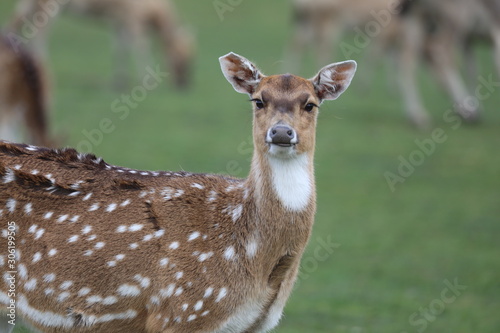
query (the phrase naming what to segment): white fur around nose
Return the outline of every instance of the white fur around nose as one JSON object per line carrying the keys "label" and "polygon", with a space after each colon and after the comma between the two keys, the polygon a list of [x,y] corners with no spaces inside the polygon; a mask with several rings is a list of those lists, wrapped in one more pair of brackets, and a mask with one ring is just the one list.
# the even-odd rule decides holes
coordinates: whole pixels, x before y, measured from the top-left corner
{"label": "white fur around nose", "polygon": [[285,208],[292,211],[301,211],[306,208],[310,201],[312,190],[312,181],[310,171],[310,162],[306,153],[288,158],[282,158],[271,156],[268,157],[271,170],[271,174],[273,186],[276,193]]}

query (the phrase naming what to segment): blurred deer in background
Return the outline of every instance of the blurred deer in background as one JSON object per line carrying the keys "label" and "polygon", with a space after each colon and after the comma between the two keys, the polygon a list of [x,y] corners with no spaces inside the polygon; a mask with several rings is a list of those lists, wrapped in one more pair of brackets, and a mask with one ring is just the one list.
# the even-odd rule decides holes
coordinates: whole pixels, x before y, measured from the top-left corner
{"label": "blurred deer in background", "polygon": [[115,81],[118,86],[122,85],[127,74],[128,55],[134,53],[139,75],[144,75],[147,67],[151,65],[150,47],[147,36],[148,30],[154,32],[159,36],[168,66],[173,77],[175,85],[179,88],[185,88],[189,83],[194,53],[194,38],[187,30],[180,25],[173,4],[168,0],[73,0],[62,6],[52,0],[20,0],[13,22],[13,29],[24,36],[23,29],[29,29],[29,27],[40,13],[49,16],[48,23],[42,26],[37,27],[34,42],[37,53],[42,53],[46,43],[47,30],[52,22],[60,13],[62,9],[87,16],[99,17],[109,21],[116,28],[116,68]]}
{"label": "blurred deer in background", "polygon": [[295,71],[299,68],[303,57],[306,50],[310,50],[315,57],[318,66],[322,66],[329,62],[332,58],[334,45],[339,45],[339,41],[354,27],[362,25],[370,20],[373,20],[373,13],[392,7],[395,0],[294,0],[292,3],[293,19],[292,36],[290,44],[286,49],[288,66]]}
{"label": "blurred deer in background", "polygon": [[36,145],[51,146],[54,142],[49,138],[48,119],[48,84],[44,68],[40,62],[26,49],[12,44],[4,35],[0,35],[0,139],[16,142],[23,142]]}
{"label": "blurred deer in background", "polygon": [[[248,60],[232,52],[220,58],[221,70],[237,92],[248,94],[252,100],[254,153],[248,179],[238,179],[219,175],[142,171],[113,166],[92,155],[79,154],[73,149],[54,150],[0,142],[0,218],[2,222],[0,242],[0,266],[6,270],[9,263],[7,239],[12,229],[15,234],[16,253],[17,313],[39,330],[50,333],[81,333],[86,332],[129,333],[219,333],[268,332],[277,325],[296,279],[300,263],[313,226],[316,202],[314,168],[315,135],[319,105],[325,100],[335,100],[348,88],[356,69],[356,62],[349,61],[327,65],[309,80],[289,74],[265,76]],[[13,278],[7,272],[0,283],[0,304],[10,304],[8,291]]]}
{"label": "blurred deer in background", "polygon": [[430,122],[429,117],[418,91],[416,80],[416,74],[420,59],[424,54],[427,64],[431,66],[432,72],[452,99],[455,110],[460,117],[467,121],[476,121],[479,117],[479,105],[466,100],[469,96],[473,98],[475,91],[470,92],[460,73],[460,67],[456,59],[459,54],[465,55],[466,65],[469,69],[469,81],[474,81],[474,87],[477,86],[475,67],[475,61],[471,55],[473,53],[472,42],[477,39],[487,37],[495,44],[496,54],[494,58],[500,75],[500,32],[498,25],[500,14],[500,0],[442,0],[437,2],[429,0],[406,0],[405,9],[401,16],[401,23],[398,36],[399,52],[399,70],[400,86],[406,105],[406,109],[411,120],[419,127],[428,127]]}
{"label": "blurred deer in background", "polygon": [[[365,45],[353,45],[356,53],[365,52],[365,59],[371,62],[370,67],[374,67],[373,59],[392,55],[396,60],[398,71],[393,70],[388,74],[397,78],[405,107],[405,111],[411,123],[417,127],[424,129],[430,126],[430,117],[422,102],[416,80],[416,72],[422,59],[431,67],[433,73],[454,102],[456,113],[468,121],[476,121],[480,115],[478,105],[467,105],[464,101],[470,94],[464,81],[460,74],[459,66],[455,58],[459,54],[465,55],[470,81],[477,85],[476,79],[475,60],[472,56],[472,43],[479,38],[486,37],[494,42],[495,48],[495,64],[500,75],[500,0],[387,0],[368,1],[364,0],[295,0],[293,4],[294,18],[294,33],[291,46],[289,50],[292,67],[296,67],[305,50],[310,45],[319,63],[326,62],[331,53],[333,44],[344,45],[336,41],[352,28],[356,35],[364,33]],[[377,28],[373,36],[368,36],[365,30],[370,29],[370,23]]]}

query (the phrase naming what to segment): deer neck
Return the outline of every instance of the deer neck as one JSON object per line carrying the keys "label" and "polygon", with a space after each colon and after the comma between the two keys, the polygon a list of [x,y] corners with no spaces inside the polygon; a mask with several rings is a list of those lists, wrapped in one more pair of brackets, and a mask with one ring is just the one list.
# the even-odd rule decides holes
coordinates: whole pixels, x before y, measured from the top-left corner
{"label": "deer neck", "polygon": [[[270,219],[278,221],[278,223],[293,223],[297,221],[307,224],[305,227],[312,227],[312,221],[315,209],[315,185],[313,167],[313,154],[305,153],[286,158],[276,157],[272,155],[255,153],[252,162],[251,169],[248,181],[253,193],[253,197],[258,212],[271,212],[274,216]],[[282,222],[281,216],[286,219]]]}

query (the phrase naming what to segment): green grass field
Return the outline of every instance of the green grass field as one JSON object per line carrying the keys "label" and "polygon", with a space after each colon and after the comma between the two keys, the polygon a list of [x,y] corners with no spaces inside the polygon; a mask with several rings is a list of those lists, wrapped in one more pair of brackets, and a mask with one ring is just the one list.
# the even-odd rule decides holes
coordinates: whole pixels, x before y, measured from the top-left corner
{"label": "green grass field", "polygon": [[[318,209],[312,238],[304,258],[299,282],[286,308],[284,319],[276,333],[322,332],[327,333],[400,333],[405,332],[498,333],[500,328],[500,86],[483,103],[482,123],[473,126],[447,121],[442,117],[450,108],[450,102],[425,69],[421,71],[420,84],[434,123],[430,132],[418,132],[408,125],[401,109],[403,104],[386,74],[395,70],[378,63],[373,69],[360,56],[357,76],[349,90],[337,101],[322,105],[317,134],[316,171],[318,191]],[[291,34],[288,1],[242,1],[220,19],[212,1],[197,2],[176,0],[176,4],[183,18],[197,34],[198,48],[192,89],[185,92],[175,91],[168,80],[147,95],[123,120],[112,109],[111,104],[122,95],[111,88],[112,59],[110,30],[106,23],[67,15],[54,24],[50,40],[50,59],[54,82],[51,121],[53,133],[65,138],[65,145],[83,147],[84,132],[98,129],[103,118],[109,119],[113,127],[91,150],[108,162],[133,168],[225,173],[246,177],[250,156],[251,114],[247,96],[235,93],[220,72],[218,57],[232,50],[251,59],[266,73],[278,73],[283,69],[284,49]],[[385,177],[386,172],[398,173],[402,156],[405,160],[417,158],[418,166],[391,189]],[[482,76],[500,80],[494,71],[489,46],[481,45],[477,50]],[[429,143],[433,132],[441,134],[431,153],[424,154],[415,141]],[[15,1],[9,0],[0,3],[0,22],[6,21]],[[311,76],[318,70],[309,58],[300,74]],[[363,85],[363,78],[371,70],[375,79]],[[163,64],[157,51],[153,65]],[[336,61],[345,60],[340,53]],[[28,332],[19,328],[14,332]]]}

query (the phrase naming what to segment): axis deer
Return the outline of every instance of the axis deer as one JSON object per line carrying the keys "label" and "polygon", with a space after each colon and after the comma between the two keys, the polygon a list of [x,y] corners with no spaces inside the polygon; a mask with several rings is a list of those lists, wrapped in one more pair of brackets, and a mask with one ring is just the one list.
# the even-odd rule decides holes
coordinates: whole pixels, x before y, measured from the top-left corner
{"label": "axis deer", "polygon": [[47,82],[43,66],[27,49],[15,47],[4,35],[0,34],[0,139],[16,141],[22,141],[37,145],[51,146],[52,141],[49,137],[47,114],[48,103],[47,90]]}
{"label": "axis deer", "polygon": [[[313,164],[318,107],[323,101],[336,99],[348,88],[356,69],[356,62],[349,61],[327,65],[310,81],[290,74],[265,76],[248,60],[231,52],[219,59],[223,73],[237,92],[248,94],[253,102],[253,125],[254,153],[248,179],[237,179],[220,175],[140,171],[110,165],[92,155],[82,155],[71,149],[54,150],[0,142],[0,215],[2,231],[0,261],[4,271],[8,271],[7,234],[14,228],[16,253],[16,302],[18,314],[42,332],[119,332],[178,333],[267,332],[277,325],[296,278],[301,257],[309,238],[315,213],[315,188]],[[0,303],[6,305],[10,302],[8,292],[11,276],[6,273],[0,287]]]}
{"label": "axis deer", "polygon": [[[455,59],[456,53],[465,53],[468,57],[472,49],[468,42],[479,35],[491,37],[496,50],[494,56],[498,73],[500,74],[500,0],[379,0],[375,1],[359,0],[354,1],[340,0],[295,0],[293,4],[294,8],[294,34],[289,53],[292,57],[291,64],[296,65],[308,44],[312,44],[312,48],[320,63],[329,57],[333,45],[349,27],[364,30],[365,38],[371,37],[365,32],[371,28],[371,34],[379,30],[370,41],[365,40],[362,45],[347,43],[358,51],[369,45],[367,60],[384,57],[392,50],[396,59],[398,85],[405,105],[404,110],[411,123],[419,128],[425,129],[430,126],[431,120],[417,88],[416,75],[420,59],[423,58],[456,106],[455,110],[463,119],[472,121],[478,119],[479,113],[477,107],[464,106],[464,99],[470,95],[466,84],[460,75],[459,69]],[[466,66],[473,68],[474,59],[469,56]],[[401,15],[396,14],[403,8]]]}
{"label": "axis deer", "polygon": [[[433,73],[454,102],[456,112],[466,121],[476,121],[479,116],[479,109],[477,105],[468,105],[464,103],[467,97],[474,96],[469,90],[460,73],[456,59],[457,53],[465,53],[466,56],[472,52],[470,41],[485,36],[489,36],[495,45],[497,69],[500,75],[500,63],[498,59],[500,52],[500,31],[497,27],[500,15],[500,0],[443,0],[438,2],[427,0],[412,1],[406,0],[408,8],[402,17],[398,43],[400,51],[398,60],[399,64],[401,83],[400,85],[407,112],[417,125],[425,128],[429,123],[429,117],[418,91],[416,81],[416,71],[422,54],[426,53],[426,62],[431,68]],[[474,60],[469,57],[467,65],[470,69]]]}
{"label": "axis deer", "polygon": [[48,16],[47,24],[36,28],[36,33],[33,39],[33,46],[38,53],[45,54],[46,36],[52,21],[60,14],[62,9],[81,15],[102,18],[110,22],[116,28],[115,39],[115,50],[116,66],[115,81],[117,85],[121,85],[127,80],[128,55],[134,54],[139,75],[143,76],[150,62],[150,47],[147,36],[148,30],[158,34],[168,67],[178,88],[184,88],[189,84],[190,74],[194,52],[194,38],[179,22],[174,6],[169,0],[79,0],[65,1],[62,6],[52,0],[21,0],[17,7],[17,10],[12,23],[13,29],[23,36],[33,34],[30,27],[38,16]]}

